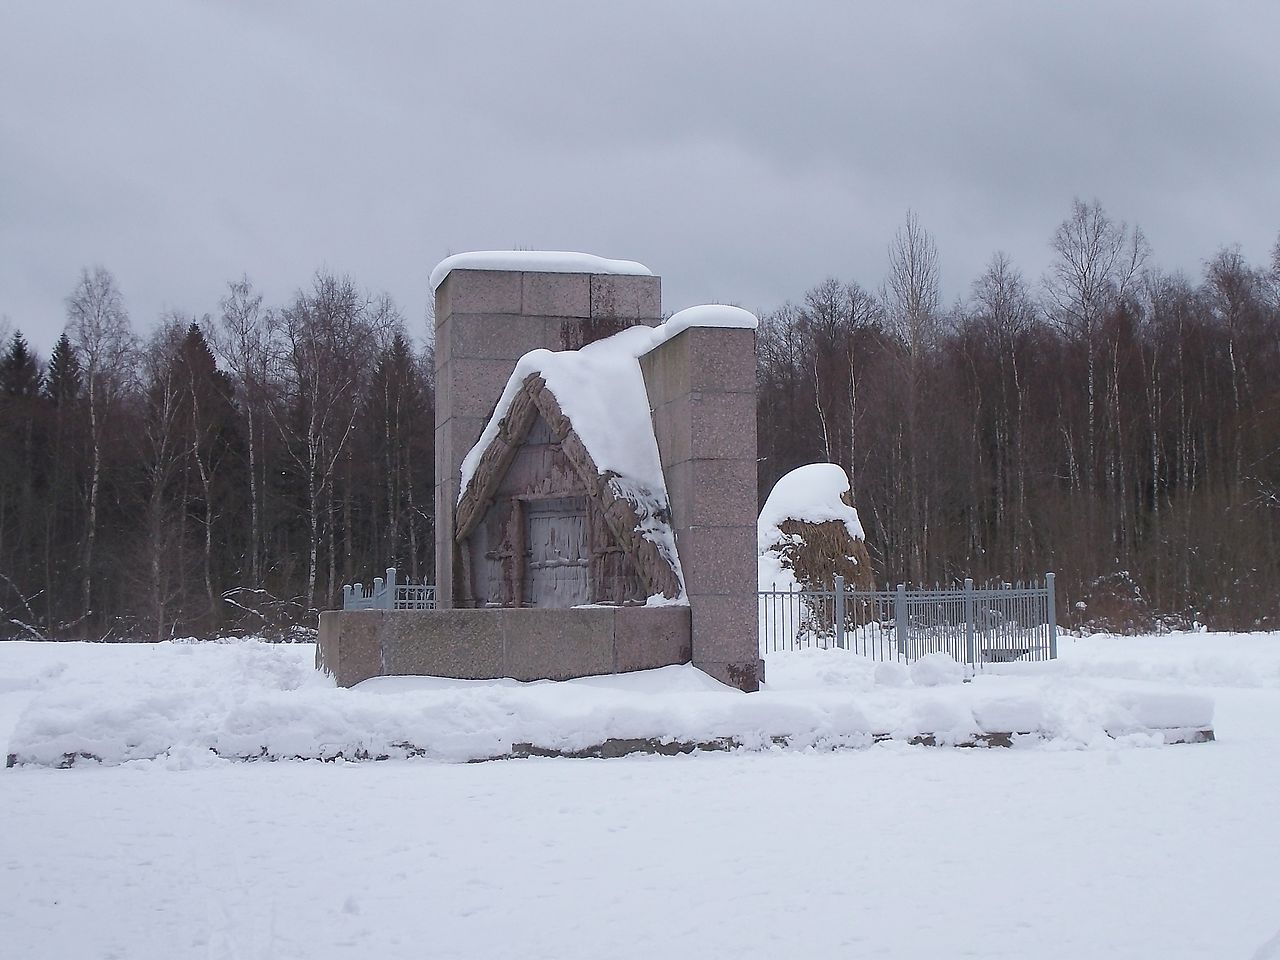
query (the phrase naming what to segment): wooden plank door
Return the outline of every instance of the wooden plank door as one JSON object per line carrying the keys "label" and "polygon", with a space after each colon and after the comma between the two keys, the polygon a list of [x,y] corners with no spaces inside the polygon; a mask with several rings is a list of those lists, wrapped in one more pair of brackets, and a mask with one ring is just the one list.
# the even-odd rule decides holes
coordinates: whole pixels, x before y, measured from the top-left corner
{"label": "wooden plank door", "polygon": [[531,606],[562,608],[590,602],[588,525],[586,499],[579,497],[527,501],[525,510],[527,529],[527,601]]}

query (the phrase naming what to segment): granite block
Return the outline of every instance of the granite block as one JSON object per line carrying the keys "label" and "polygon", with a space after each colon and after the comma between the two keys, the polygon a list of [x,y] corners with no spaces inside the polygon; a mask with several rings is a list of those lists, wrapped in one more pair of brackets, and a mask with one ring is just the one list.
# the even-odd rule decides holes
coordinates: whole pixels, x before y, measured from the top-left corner
{"label": "granite block", "polygon": [[737,662],[759,657],[759,630],[757,600],[754,584],[750,595],[690,595],[690,601],[694,663],[706,661]]}
{"label": "granite block", "polygon": [[[755,526],[723,527],[695,525],[682,531],[678,549],[688,594],[699,599],[704,595],[754,596],[757,588],[757,539]],[[754,599],[751,604],[754,612]]]}
{"label": "granite block", "polygon": [[[664,467],[663,471],[669,497],[672,527],[677,535],[677,553],[681,549],[684,533],[693,521],[699,496],[692,486],[694,461],[686,460]],[[702,496],[714,496],[713,492]]]}
{"label": "granite block", "polygon": [[756,407],[754,393],[695,393],[690,395],[690,425],[692,458],[704,459],[723,458],[739,458],[754,463],[757,455],[756,432]]}
{"label": "granite block", "polygon": [[435,544],[436,604],[438,609],[447,609],[453,606],[454,515],[457,493],[457,482],[449,483],[437,483],[435,487],[436,531]]}
{"label": "granite block", "polygon": [[555,350],[575,350],[594,342],[611,336],[638,323],[632,318],[602,317],[553,317],[547,319],[547,334],[548,348]]}
{"label": "granite block", "polygon": [[615,672],[650,669],[673,664],[689,663],[692,657],[690,609],[684,606],[619,608],[615,611],[614,628]]}
{"label": "granite block", "polygon": [[686,332],[658,346],[641,357],[641,366],[651,407],[658,407],[688,394],[691,388],[691,378],[688,361],[688,351],[689,341]]}
{"label": "granite block", "polygon": [[445,316],[481,313],[519,315],[522,311],[522,274],[516,272],[481,270],[452,270],[437,290],[437,324]]}
{"label": "granite block", "polygon": [[460,610],[441,609],[424,611],[392,611],[385,613],[379,630],[382,646],[385,675],[437,676],[464,679],[490,679],[502,677],[502,637],[500,611],[487,610]]}
{"label": "granite block", "polygon": [[[757,517],[757,464],[745,459],[694,459],[667,469],[669,490],[672,471],[681,469],[686,477],[683,496],[690,500],[689,511],[692,525],[725,526],[750,526],[754,534]],[[754,539],[752,549],[754,555]]]}
{"label": "granite block", "polygon": [[451,287],[447,280],[434,290],[432,304],[432,329],[437,332],[437,340],[439,337],[438,331],[452,314],[452,299],[450,295]]}
{"label": "granite block", "polygon": [[652,409],[652,420],[661,462],[665,466],[691,460],[696,454],[693,446],[694,436],[690,419],[694,410],[694,403],[688,395],[683,395]]}
{"label": "granite block", "polygon": [[748,329],[718,328],[691,328],[674,339],[687,341],[686,347],[691,390],[707,392],[754,392],[756,388],[757,365],[756,356],[756,331]]}
{"label": "granite block", "polygon": [[763,679],[763,662],[758,659],[728,662],[722,661],[694,661],[694,665],[720,682],[746,692],[757,692]]}
{"label": "granite block", "polygon": [[382,673],[379,631],[384,611],[325,611],[320,614],[317,650],[317,667],[333,676],[338,686],[348,687],[370,677],[377,676]]}
{"label": "granite block", "polygon": [[453,417],[452,365],[446,361],[442,361],[437,353],[435,367],[434,411],[436,427]]}
{"label": "granite block", "polygon": [[507,608],[497,611],[501,615],[504,650],[503,671],[505,676],[520,680],[558,679],[613,673],[613,610],[606,608],[545,609],[541,608]]}
{"label": "granite block", "polygon": [[591,276],[587,274],[576,274],[541,272],[527,272],[520,275],[522,279],[522,299],[521,312],[526,316],[590,317],[591,313]]}
{"label": "granite block", "polygon": [[654,276],[639,276],[592,274],[590,278],[590,299],[591,317],[618,317],[657,323],[661,316],[661,278]]}
{"label": "granite block", "polygon": [[520,357],[533,350],[547,347],[544,318],[504,314],[473,314],[453,317],[450,322],[450,330],[448,359],[507,360],[511,369]]}
{"label": "granite block", "polygon": [[515,367],[515,360],[499,359],[459,358],[455,356],[451,362],[451,382],[448,390],[449,418],[466,417],[480,417],[487,421],[503,391]]}
{"label": "granite block", "polygon": [[487,422],[487,416],[476,416],[464,417],[456,415],[438,424],[436,431],[437,459],[437,482],[443,482],[458,479],[461,462],[478,440]]}

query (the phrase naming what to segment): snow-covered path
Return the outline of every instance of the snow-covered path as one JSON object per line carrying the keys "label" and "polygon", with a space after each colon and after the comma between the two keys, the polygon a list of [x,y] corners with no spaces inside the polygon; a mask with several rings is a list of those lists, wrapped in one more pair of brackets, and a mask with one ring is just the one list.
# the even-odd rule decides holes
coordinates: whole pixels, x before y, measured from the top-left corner
{"label": "snow-covered path", "polygon": [[959,750],[888,745],[837,753],[783,752],[599,761],[535,760],[466,765],[420,761],[235,763],[177,756],[113,767],[23,768],[0,773],[0,955],[25,958],[348,957],[787,957],[1248,958],[1280,928],[1280,688],[1280,637],[1114,641],[1065,651],[1061,669],[1096,676],[1156,674],[1215,697],[1217,744],[1155,748]]}

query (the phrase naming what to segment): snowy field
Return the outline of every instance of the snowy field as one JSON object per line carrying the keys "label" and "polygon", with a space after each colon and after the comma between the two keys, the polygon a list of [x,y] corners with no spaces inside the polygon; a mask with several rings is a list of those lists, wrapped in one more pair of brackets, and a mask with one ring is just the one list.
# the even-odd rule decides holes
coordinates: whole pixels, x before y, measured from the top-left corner
{"label": "snowy field", "polygon": [[[312,647],[246,643],[143,646],[0,643],[0,745],[27,762],[0,773],[0,956],[25,958],[336,957],[789,957],[1280,958],[1280,762],[1280,635],[1201,635],[1063,640],[1059,662],[1009,667],[961,685],[944,670],[878,669],[834,650],[770,658],[768,693],[737,695],[682,669],[557,686],[385,680],[340,692],[309,670]],[[517,734],[569,744],[640,731],[749,733],[781,731],[814,747],[613,760],[528,760],[453,764]],[[858,729],[890,725],[900,734],[928,725],[959,733],[987,719],[1040,730],[1014,750],[935,749],[891,742],[855,749]],[[211,753],[306,755],[397,737],[396,725],[430,746],[429,757],[371,762],[238,762]],[[1141,724],[1211,710],[1217,743],[1167,747]],[[47,765],[67,748],[103,758],[60,770]]]}

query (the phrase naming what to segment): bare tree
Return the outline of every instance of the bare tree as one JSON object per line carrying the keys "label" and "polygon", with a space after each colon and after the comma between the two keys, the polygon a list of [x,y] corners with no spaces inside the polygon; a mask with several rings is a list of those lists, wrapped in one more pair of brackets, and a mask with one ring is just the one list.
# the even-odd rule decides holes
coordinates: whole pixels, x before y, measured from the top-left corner
{"label": "bare tree", "polygon": [[104,442],[115,407],[127,386],[136,342],[122,298],[111,273],[98,265],[93,271],[83,270],[79,281],[66,302],[68,322],[67,331],[82,359],[84,384],[89,419],[90,469],[86,524],[82,552],[82,615],[86,620],[92,615],[94,547],[98,529]]}
{"label": "bare tree", "polygon": [[272,408],[272,416],[293,462],[304,477],[308,531],[308,549],[306,595],[310,605],[315,605],[323,522],[329,535],[330,593],[335,587],[336,541],[336,508],[332,488],[338,465],[343,463],[359,409],[356,399],[375,358],[389,334],[399,323],[399,317],[386,299],[375,302],[359,292],[351,280],[322,273],[317,275],[311,293],[299,292],[280,318],[288,409]]}
{"label": "bare tree", "polygon": [[153,332],[140,356],[143,378],[142,391],[144,410],[140,457],[145,491],[145,515],[144,548],[149,615],[154,625],[154,640],[162,641],[176,616],[173,607],[185,593],[184,561],[182,547],[185,534],[180,506],[174,503],[182,497],[174,490],[182,465],[189,454],[183,422],[184,387],[178,362],[185,325],[179,316],[170,313]]}
{"label": "bare tree", "polygon": [[937,247],[931,234],[923,227],[914,211],[908,211],[905,223],[898,231],[889,248],[889,271],[885,285],[886,313],[892,329],[903,342],[905,363],[906,415],[904,442],[907,454],[907,527],[913,534],[909,548],[911,578],[920,583],[924,575],[930,527],[926,516],[928,495],[922,484],[923,460],[929,453],[920,442],[919,424],[923,405],[924,365],[926,353],[936,344],[939,331],[939,268]]}
{"label": "bare tree", "polygon": [[262,296],[255,291],[248,277],[244,276],[239,280],[228,283],[228,292],[220,301],[220,321],[212,335],[214,349],[230,371],[240,394],[239,408],[246,430],[250,511],[249,574],[251,587],[261,586],[263,457],[262,452],[266,389],[272,378],[274,315],[262,305]]}
{"label": "bare tree", "polygon": [[[1009,523],[1016,528],[1028,522],[1026,432],[1027,385],[1022,362],[1022,344],[1037,321],[1036,309],[1020,272],[1005,252],[997,252],[989,262],[987,269],[971,288],[971,308],[987,342],[994,346],[996,365],[994,390],[994,455],[999,458],[996,525]],[[1020,537],[1014,539],[1011,549],[1016,560],[1021,560],[1019,554],[1022,541]]]}
{"label": "bare tree", "polygon": [[917,357],[935,341],[938,332],[940,296],[938,251],[932,235],[923,227],[914,211],[908,211],[905,222],[896,234],[889,248],[889,272],[886,280],[885,295],[887,314],[892,328],[906,344],[909,357]]}
{"label": "bare tree", "polygon": [[1056,255],[1044,283],[1050,316],[1069,338],[1082,345],[1085,356],[1087,396],[1086,429],[1086,481],[1092,484],[1097,461],[1098,330],[1106,314],[1132,293],[1149,253],[1149,247],[1140,228],[1129,229],[1125,223],[1111,220],[1096,199],[1090,204],[1075,198],[1070,216],[1059,225],[1050,243]]}

